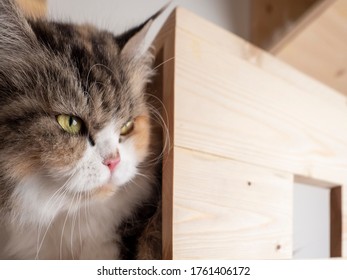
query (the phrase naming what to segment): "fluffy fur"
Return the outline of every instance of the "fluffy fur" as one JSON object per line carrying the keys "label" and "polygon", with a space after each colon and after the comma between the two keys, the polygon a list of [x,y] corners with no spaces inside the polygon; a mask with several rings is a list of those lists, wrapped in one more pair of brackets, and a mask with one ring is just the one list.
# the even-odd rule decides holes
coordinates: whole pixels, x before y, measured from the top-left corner
{"label": "fluffy fur", "polygon": [[[0,0],[0,207],[0,259],[116,259],[121,257],[121,242],[120,225],[134,214],[136,208],[150,197],[155,181],[155,168],[151,151],[150,112],[144,91],[151,74],[151,54],[139,50],[146,23],[119,36],[92,27],[41,21],[27,21],[10,0]],[[81,132],[74,135],[65,132],[57,121],[57,116],[62,114],[77,117],[84,123]],[[129,135],[121,136],[121,127],[130,120],[134,120],[134,129]],[[114,171],[110,170],[104,160],[120,156],[120,161]]]}

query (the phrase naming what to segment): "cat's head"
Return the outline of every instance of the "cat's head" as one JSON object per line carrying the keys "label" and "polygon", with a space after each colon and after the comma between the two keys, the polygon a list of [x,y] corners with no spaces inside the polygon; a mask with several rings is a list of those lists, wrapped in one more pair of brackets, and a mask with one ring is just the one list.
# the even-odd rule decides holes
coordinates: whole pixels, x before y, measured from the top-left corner
{"label": "cat's head", "polygon": [[0,5],[0,160],[1,179],[5,184],[2,191],[2,201],[7,196],[15,194],[19,197],[24,194],[32,197],[33,202],[40,198],[50,197],[60,189],[67,198],[86,193],[93,194],[103,190],[113,192],[123,187],[137,176],[139,165],[144,163],[149,152],[150,126],[150,118],[144,91],[151,74],[151,55],[140,47],[149,24],[144,24],[119,36],[87,26],[26,20],[9,0],[1,0]]}

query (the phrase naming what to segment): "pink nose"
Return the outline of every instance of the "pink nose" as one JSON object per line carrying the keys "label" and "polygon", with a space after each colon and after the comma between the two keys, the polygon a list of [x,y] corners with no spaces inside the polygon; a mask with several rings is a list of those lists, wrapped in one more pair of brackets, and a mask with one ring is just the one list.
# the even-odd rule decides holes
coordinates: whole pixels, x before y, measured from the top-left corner
{"label": "pink nose", "polygon": [[116,157],[111,157],[107,159],[106,158],[103,162],[103,164],[107,166],[112,173],[116,167],[119,163],[120,161],[120,157],[118,156]]}

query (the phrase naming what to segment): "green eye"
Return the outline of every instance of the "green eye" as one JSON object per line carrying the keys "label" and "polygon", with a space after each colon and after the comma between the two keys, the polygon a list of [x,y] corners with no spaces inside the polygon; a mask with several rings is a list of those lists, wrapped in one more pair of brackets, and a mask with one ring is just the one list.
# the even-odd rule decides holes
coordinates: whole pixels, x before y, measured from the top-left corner
{"label": "green eye", "polygon": [[123,125],[120,131],[120,135],[123,136],[125,136],[129,134],[133,131],[134,127],[134,120],[131,120],[129,121]]}
{"label": "green eye", "polygon": [[57,116],[57,121],[62,128],[67,132],[71,134],[77,134],[81,132],[82,126],[82,120],[77,117],[69,115],[65,115],[63,114]]}

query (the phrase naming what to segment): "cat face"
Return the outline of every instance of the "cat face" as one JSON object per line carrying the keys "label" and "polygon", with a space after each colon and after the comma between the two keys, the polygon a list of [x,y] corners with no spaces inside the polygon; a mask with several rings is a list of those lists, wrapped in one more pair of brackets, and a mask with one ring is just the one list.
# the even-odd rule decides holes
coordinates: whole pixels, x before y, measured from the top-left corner
{"label": "cat face", "polygon": [[3,186],[0,192],[0,205],[9,200],[15,201],[12,205],[22,205],[24,196],[34,204],[47,204],[54,195],[62,197],[56,208],[66,208],[75,197],[104,198],[112,195],[132,181],[139,172],[139,166],[144,163],[149,152],[150,127],[149,114],[144,93],[145,86],[150,76],[151,55],[136,48],[142,39],[142,26],[120,36],[116,37],[107,32],[99,31],[91,27],[37,21],[28,23],[13,6],[9,0],[0,2],[0,107],[0,160],[0,179]]}

